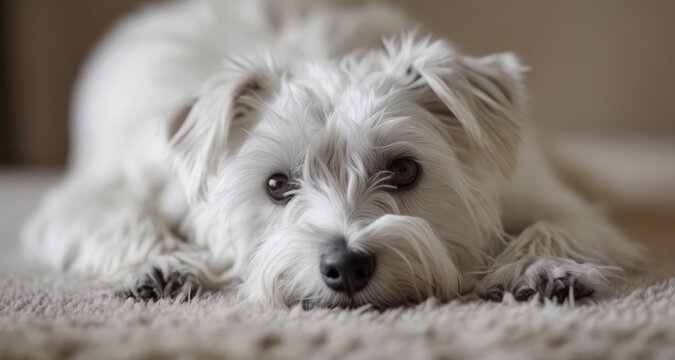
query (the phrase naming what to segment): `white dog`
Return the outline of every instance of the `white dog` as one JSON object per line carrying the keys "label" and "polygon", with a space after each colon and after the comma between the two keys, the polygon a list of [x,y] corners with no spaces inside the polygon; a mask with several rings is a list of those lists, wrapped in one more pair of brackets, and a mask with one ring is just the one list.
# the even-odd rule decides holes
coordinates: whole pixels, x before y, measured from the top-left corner
{"label": "white dog", "polygon": [[377,308],[413,304],[434,296],[442,302],[472,291],[484,298],[500,301],[504,292],[512,292],[517,300],[549,298],[559,302],[589,297],[604,289],[626,269],[638,267],[641,252],[587,202],[557,179],[539,151],[525,122],[524,69],[511,53],[475,58],[461,55],[445,42],[411,31],[408,20],[391,8],[373,5],[350,8],[297,2],[197,0],[156,5],[121,22],[101,44],[86,68],[75,94],[72,165],[65,182],[50,194],[24,234],[29,251],[58,268],[89,274],[116,285],[126,295],[144,299],[193,296],[196,290],[235,290],[245,300],[273,306],[351,307],[369,304]]}

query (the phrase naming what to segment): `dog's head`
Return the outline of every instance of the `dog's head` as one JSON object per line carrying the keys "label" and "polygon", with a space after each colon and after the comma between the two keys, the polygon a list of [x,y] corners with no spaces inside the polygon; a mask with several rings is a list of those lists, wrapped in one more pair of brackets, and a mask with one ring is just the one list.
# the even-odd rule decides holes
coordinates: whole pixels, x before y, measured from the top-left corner
{"label": "dog's head", "polygon": [[339,60],[296,63],[284,66],[268,56],[230,62],[227,68],[209,81],[189,109],[171,123],[173,161],[198,214],[195,219],[198,236],[207,237],[211,248],[238,252],[244,276],[241,292],[249,300],[284,306],[296,304],[325,307],[370,305],[385,307],[414,303],[433,296],[445,301],[461,293],[462,272],[481,264],[482,258],[501,232],[493,180],[509,175],[514,166],[523,102],[520,65],[510,53],[482,58],[462,57],[443,41],[417,40],[411,35],[384,42],[386,47]]}

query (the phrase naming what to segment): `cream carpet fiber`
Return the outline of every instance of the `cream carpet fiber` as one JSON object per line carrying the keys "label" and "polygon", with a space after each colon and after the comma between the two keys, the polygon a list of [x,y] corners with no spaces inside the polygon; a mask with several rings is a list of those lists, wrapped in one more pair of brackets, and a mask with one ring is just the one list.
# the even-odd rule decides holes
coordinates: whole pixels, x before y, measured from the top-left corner
{"label": "cream carpet fiber", "polygon": [[441,305],[430,301],[411,309],[395,309],[381,313],[364,310],[264,310],[251,305],[235,303],[224,294],[211,294],[188,303],[159,302],[147,304],[111,297],[108,291],[77,277],[51,273],[24,263],[17,254],[16,233],[20,223],[35,204],[45,186],[53,181],[53,177],[0,172],[0,359],[49,358],[101,359],[144,358],[240,358],[249,359],[270,358],[293,359],[318,358],[386,359],[529,358],[555,359],[562,358],[601,359],[608,358],[675,359],[675,279],[668,276],[673,268],[665,265],[654,266],[647,276],[617,290],[617,296],[594,303],[574,307],[549,304],[518,304],[507,299],[506,303],[497,304],[468,299]]}

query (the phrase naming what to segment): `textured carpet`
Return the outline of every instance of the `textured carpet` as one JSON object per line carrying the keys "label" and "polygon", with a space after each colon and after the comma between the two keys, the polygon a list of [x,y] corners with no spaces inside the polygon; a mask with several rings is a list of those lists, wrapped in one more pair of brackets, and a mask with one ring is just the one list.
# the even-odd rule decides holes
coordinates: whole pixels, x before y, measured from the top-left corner
{"label": "textured carpet", "polygon": [[146,304],[112,297],[106,290],[78,277],[51,273],[23,263],[17,254],[16,233],[19,224],[36,202],[45,186],[53,181],[53,176],[0,174],[0,327],[0,359],[47,358],[105,359],[112,358],[243,358],[247,359],[270,358],[292,359],[321,358],[387,359],[528,358],[558,359],[563,358],[602,359],[606,358],[675,359],[675,279],[670,277],[673,268],[665,262],[655,265],[646,276],[618,289],[616,296],[591,304],[573,307],[548,304],[518,304],[508,299],[505,303],[497,304],[468,299],[441,305],[430,301],[415,308],[390,310],[382,313],[365,310],[264,310],[251,305],[235,303],[224,294],[211,294],[188,303],[159,302]]}

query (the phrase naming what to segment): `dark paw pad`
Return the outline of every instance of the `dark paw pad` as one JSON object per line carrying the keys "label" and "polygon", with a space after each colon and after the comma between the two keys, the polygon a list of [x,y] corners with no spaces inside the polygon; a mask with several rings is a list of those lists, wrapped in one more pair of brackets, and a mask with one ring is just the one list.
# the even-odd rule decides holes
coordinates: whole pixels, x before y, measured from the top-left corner
{"label": "dark paw pad", "polygon": [[515,299],[520,302],[528,301],[537,294],[543,303],[544,299],[549,299],[561,304],[571,299],[577,300],[589,297],[594,293],[593,288],[582,283],[573,276],[569,274],[556,278],[551,278],[548,273],[544,272],[538,274],[534,288],[528,287],[523,287],[517,290],[514,295]]}
{"label": "dark paw pad", "polygon": [[514,293],[514,299],[519,302],[523,302],[528,301],[536,294],[536,291],[530,288],[522,288]]}
{"label": "dark paw pad", "polygon": [[496,302],[501,302],[503,299],[504,291],[504,287],[501,285],[497,285],[489,290],[485,293],[481,295],[481,299],[482,298],[489,301]]}
{"label": "dark paw pad", "polygon": [[187,300],[195,297],[199,291],[199,287],[190,279],[190,275],[179,271],[171,271],[166,275],[158,268],[154,268],[142,277],[137,284],[123,294],[124,296],[146,301],[156,301],[163,298],[177,298],[182,297]]}

